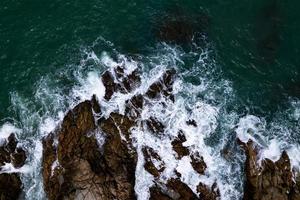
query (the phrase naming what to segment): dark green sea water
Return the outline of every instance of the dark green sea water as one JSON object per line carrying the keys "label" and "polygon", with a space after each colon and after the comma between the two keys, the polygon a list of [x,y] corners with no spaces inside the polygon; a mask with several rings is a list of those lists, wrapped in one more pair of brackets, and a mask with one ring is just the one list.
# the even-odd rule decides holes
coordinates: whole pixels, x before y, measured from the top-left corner
{"label": "dark green sea water", "polygon": [[[212,85],[217,85],[216,93],[220,92],[220,99],[204,99],[205,94],[193,97],[206,100],[213,105],[227,100],[225,88],[220,86],[220,80],[228,80],[233,91],[221,115],[221,124],[211,138],[211,144],[218,144],[222,134],[230,133],[229,125],[236,124],[239,118],[249,114],[257,116],[270,121],[269,132],[281,133],[281,128],[292,129],[292,134],[287,130],[289,140],[299,144],[299,114],[295,111],[296,119],[288,120],[284,112],[291,110],[291,102],[295,102],[297,109],[300,104],[300,71],[300,2],[296,0],[188,0],[184,1],[174,0],[137,1],[129,0],[93,0],[85,1],[73,0],[0,0],[0,126],[7,121],[12,121],[26,133],[18,137],[26,140],[25,145],[37,149],[31,142],[42,138],[38,134],[40,125],[48,116],[57,117],[59,111],[65,111],[68,107],[68,96],[80,79],[77,72],[99,67],[96,63],[86,64],[84,70],[80,69],[80,64],[87,56],[86,52],[94,52],[99,58],[103,51],[113,54],[118,53],[135,58],[147,66],[155,59],[163,60],[163,50],[157,47],[162,42],[156,32],[167,19],[185,17],[187,25],[191,20],[194,27],[201,27],[201,38],[205,36],[205,40],[196,45],[198,49],[209,47],[208,75]],[[177,48],[182,50],[184,62],[180,67],[182,80],[199,86],[205,74],[193,74],[192,69],[196,71],[193,45],[188,42],[178,44]],[[32,178],[26,179],[30,188],[40,176],[37,169],[34,175],[30,174]],[[31,192],[40,194],[41,185],[37,185]],[[159,57],[152,60],[146,55],[155,55],[157,50]],[[235,188],[238,192],[242,189],[241,184]],[[237,118],[232,117],[233,113],[238,114]],[[219,72],[214,75],[214,67]],[[102,65],[100,71],[106,70]],[[38,196],[32,199],[42,199]],[[236,174],[241,175],[239,170]],[[40,167],[34,165],[35,169]]]}
{"label": "dark green sea water", "polygon": [[[55,0],[2,0],[0,4],[0,74],[1,78],[0,93],[0,118],[10,117],[10,93],[16,91],[29,99],[35,91],[35,84],[41,77],[65,67],[69,64],[79,62],[81,57],[80,48],[91,45],[100,35],[113,43],[124,54],[147,53],[147,49],[156,44],[157,40],[153,31],[165,15],[183,15],[192,17],[204,13],[209,17],[209,26],[208,37],[215,45],[216,60],[222,68],[226,78],[233,81],[241,101],[259,108],[264,107],[263,112],[267,112],[282,103],[283,95],[287,94],[298,96],[300,83],[299,66],[300,23],[299,2],[295,1],[265,0],[245,0],[241,1],[233,0],[172,1],[168,0],[146,1],[126,1],[118,0],[114,1],[98,0],[83,1]],[[270,36],[271,53],[271,61],[265,61],[261,52],[259,40]],[[271,18],[278,18],[276,22]]]}

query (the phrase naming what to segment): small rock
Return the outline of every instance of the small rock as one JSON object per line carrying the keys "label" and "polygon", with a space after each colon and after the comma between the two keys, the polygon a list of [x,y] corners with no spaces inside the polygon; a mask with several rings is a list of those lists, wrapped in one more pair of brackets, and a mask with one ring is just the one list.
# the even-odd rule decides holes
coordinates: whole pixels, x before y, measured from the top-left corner
{"label": "small rock", "polygon": [[114,79],[112,75],[109,71],[106,71],[102,76],[102,81],[105,87],[105,94],[104,98],[107,100],[110,100],[113,94],[116,90],[116,86],[117,87],[114,81]]}
{"label": "small rock", "polygon": [[183,144],[186,140],[186,139],[183,133],[181,132],[179,132],[178,137],[174,140],[173,140],[171,144],[172,144],[173,149],[177,154],[179,159],[180,159],[185,156],[188,156],[189,155],[189,151],[187,147],[183,146]]}
{"label": "small rock", "polygon": [[207,167],[206,163],[204,161],[203,157],[198,154],[194,155],[191,155],[191,160],[192,160],[191,164],[194,170],[198,172],[198,173],[203,175]]}

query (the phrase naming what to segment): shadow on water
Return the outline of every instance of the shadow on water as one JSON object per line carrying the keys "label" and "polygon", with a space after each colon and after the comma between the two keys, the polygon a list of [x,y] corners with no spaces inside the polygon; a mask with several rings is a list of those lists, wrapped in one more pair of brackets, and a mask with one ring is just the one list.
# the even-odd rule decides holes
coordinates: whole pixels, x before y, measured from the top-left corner
{"label": "shadow on water", "polygon": [[281,36],[280,36],[283,19],[282,12],[280,6],[279,0],[268,0],[261,9],[257,19],[255,34],[256,33],[257,46],[257,50],[260,57],[268,64],[274,64],[275,60],[277,57],[280,46],[281,40]]}
{"label": "shadow on water", "polygon": [[200,11],[197,13],[193,13],[186,11],[180,8],[176,4],[173,8],[168,8],[165,12],[154,20],[152,31],[153,35],[158,41],[173,44],[179,45],[186,49],[191,46],[192,43],[195,43],[200,46],[203,46],[207,38],[211,21],[210,17],[204,12]]}

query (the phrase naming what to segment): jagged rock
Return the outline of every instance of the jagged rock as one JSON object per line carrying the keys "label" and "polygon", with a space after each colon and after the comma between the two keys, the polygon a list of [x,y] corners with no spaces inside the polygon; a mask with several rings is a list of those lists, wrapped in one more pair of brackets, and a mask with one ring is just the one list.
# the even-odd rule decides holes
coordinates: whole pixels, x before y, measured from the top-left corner
{"label": "jagged rock", "polygon": [[131,98],[131,99],[126,101],[126,105],[125,112],[126,116],[130,117],[131,119],[135,119],[139,117],[143,107],[144,101],[144,99],[142,95],[140,94],[141,95],[136,95]]}
{"label": "jagged rock", "polygon": [[141,81],[140,77],[137,70],[133,71],[132,73],[125,77],[123,81],[119,84],[120,92],[125,93],[131,92],[133,89],[137,88]]}
{"label": "jagged rock", "polygon": [[[165,168],[163,163],[160,157],[152,148],[148,147],[144,147],[142,150],[145,160],[144,168],[151,174],[155,177],[159,177],[161,172],[163,172]],[[158,167],[160,168],[158,168],[153,164],[153,160],[154,158],[157,162],[161,162],[161,163]]]}
{"label": "jagged rock", "polygon": [[293,200],[300,200],[300,178],[299,174],[297,175],[296,175],[295,179],[295,183],[294,187],[293,187],[290,195],[290,199]]}
{"label": "jagged rock", "polygon": [[198,154],[194,155],[191,155],[191,160],[192,160],[191,164],[194,170],[198,172],[200,174],[204,174],[205,171],[207,167],[206,163],[204,161],[203,157]]}
{"label": "jagged rock", "polygon": [[165,128],[165,126],[159,121],[155,118],[154,117],[150,117],[149,119],[145,121],[146,125],[147,125],[148,129],[149,130],[153,133],[157,134],[159,133],[163,133]]}
{"label": "jagged rock", "polygon": [[114,77],[112,73],[108,71],[105,72],[102,76],[102,81],[106,89],[104,98],[107,100],[110,100],[113,94],[118,91],[118,92],[125,93],[131,92],[133,89],[137,88],[141,81],[141,79],[139,75],[137,70],[134,70],[131,74],[127,75],[124,73],[124,69],[119,66],[115,69],[115,73],[116,79]]}
{"label": "jagged rock", "polygon": [[[55,199],[121,199],[135,199],[134,189],[135,175],[135,166],[136,160],[135,155],[130,152],[125,144],[121,139],[121,137],[116,127],[120,127],[125,124],[116,124],[121,122],[116,119],[121,116],[113,114],[106,122],[102,118],[96,124],[93,114],[93,105],[91,101],[86,101],[76,106],[73,110],[69,111],[65,117],[59,130],[45,138],[43,142],[44,149],[43,152],[43,170],[44,186],[47,196],[50,200]],[[92,135],[96,133],[105,135],[105,143],[103,147],[102,153],[95,137]],[[110,128],[112,120],[116,120],[114,126]]]}
{"label": "jagged rock", "polygon": [[91,101],[92,107],[94,112],[99,115],[100,113],[101,115],[101,109],[98,101],[95,94],[94,96],[93,94]]}
{"label": "jagged rock", "polygon": [[174,96],[172,95],[174,79],[175,79],[176,70],[174,69],[169,69],[171,70],[166,70],[166,71],[159,80],[151,85],[146,93],[146,95],[147,97],[152,99],[161,97],[161,95],[168,97],[173,101],[174,101]]}
{"label": "jagged rock", "polygon": [[297,188],[298,183],[293,181],[293,173],[292,173],[290,160],[286,152],[284,150],[279,160],[275,162],[268,159],[262,161],[261,165],[258,164],[258,157],[259,149],[250,139],[246,144],[239,141],[245,151],[246,155],[246,160],[245,167],[246,179],[244,193],[244,200],[271,200],[275,199],[286,200],[296,199],[298,198],[296,194]]}
{"label": "jagged rock", "polygon": [[177,154],[179,159],[180,159],[185,156],[189,155],[189,151],[187,147],[183,146],[183,142],[187,141],[186,140],[186,139],[183,133],[181,132],[180,131],[177,138],[176,138],[171,142],[173,149]]}
{"label": "jagged rock", "polygon": [[194,200],[199,199],[196,194],[194,194],[192,190],[184,183],[177,179],[176,179],[173,178],[168,181],[167,186],[169,188],[175,192],[179,195],[179,198],[177,199],[188,200]]}
{"label": "jagged rock", "polygon": [[[42,169],[44,184],[44,189],[49,200],[63,199],[67,200],[80,199],[101,199],[106,200],[115,199],[119,200],[136,199],[134,190],[135,178],[135,171],[137,160],[137,156],[131,140],[131,128],[140,123],[148,127],[149,130],[156,134],[164,132],[165,126],[160,121],[153,117],[144,121],[139,119],[140,113],[145,103],[151,104],[151,99],[165,97],[171,98],[172,94],[172,85],[174,81],[175,70],[167,70],[159,80],[150,86],[149,91],[144,95],[138,94],[126,102],[125,109],[126,114],[124,115],[113,112],[106,118],[101,115],[101,108],[95,95],[92,97],[91,101],[86,101],[79,104],[67,113],[61,125],[52,133],[43,139],[43,152]],[[167,184],[162,184],[159,179],[160,175],[165,169],[165,164],[162,159],[153,149],[145,146],[142,150],[145,160],[145,169],[155,177],[155,186],[150,189],[151,199],[199,199],[199,197],[184,183],[178,178],[173,178],[167,181]],[[109,72],[104,73],[102,77],[106,90],[105,99],[109,100],[112,96],[114,92],[127,92],[133,89],[139,82],[138,76],[135,71],[130,75],[125,77],[123,67],[117,67],[113,73]],[[179,133],[178,138],[172,142],[173,147],[179,156],[189,155],[189,150],[181,145],[186,140],[183,134]],[[204,164],[199,161],[200,158],[195,158],[193,161],[197,171],[205,171]],[[96,139],[100,137],[105,138],[105,142],[101,143]],[[206,197],[210,195],[207,188]],[[177,172],[178,177],[182,176]],[[20,151],[20,160],[22,157]]]}
{"label": "jagged rock", "polygon": [[169,200],[195,200],[199,199],[196,194],[194,194],[192,190],[184,183],[178,179],[174,178],[173,178],[169,180],[166,185],[162,184],[156,184],[151,188],[150,189],[150,198],[148,199],[154,200],[158,200],[162,199]]}
{"label": "jagged rock", "polygon": [[213,184],[211,188],[210,188],[207,186],[201,183],[197,186],[197,192],[201,193],[200,194],[199,196],[201,200],[216,200],[220,198],[220,192],[218,188],[216,183]]}
{"label": "jagged rock", "polygon": [[[17,148],[17,144],[18,142],[14,134],[11,134],[0,148],[0,168],[6,164],[4,163],[11,163],[15,168],[19,168],[23,166],[25,163],[26,158],[26,154],[24,150],[21,148]],[[8,174],[4,172],[5,173],[0,173],[0,199],[7,200],[17,200],[20,195],[22,191],[22,184],[19,173],[10,173]]]}
{"label": "jagged rock", "polygon": [[105,89],[105,94],[104,98],[107,100],[111,100],[110,99],[115,91],[116,91],[116,87],[117,87],[114,81],[114,78],[112,74],[108,71],[107,71],[102,75],[102,79],[103,85],[104,85],[106,90]]}
{"label": "jagged rock", "polygon": [[117,66],[114,71],[117,78],[118,79],[122,79],[120,78],[124,77],[124,68],[120,66]]}
{"label": "jagged rock", "polygon": [[18,148],[17,147],[16,152],[12,153],[11,156],[11,162],[15,168],[20,168],[24,165],[26,158],[26,153],[22,148]]}
{"label": "jagged rock", "polygon": [[162,192],[157,186],[154,186],[150,188],[150,196],[149,200],[172,200],[172,198]]}
{"label": "jagged rock", "polygon": [[15,150],[17,146],[17,142],[16,138],[14,134],[11,134],[8,138],[8,142],[6,146],[7,151],[11,153],[13,153]]}
{"label": "jagged rock", "polygon": [[107,133],[114,133],[115,135],[120,134],[126,137],[127,140],[130,140],[129,135],[130,137],[129,131],[131,127],[133,127],[135,122],[127,117],[120,114],[115,113],[111,113],[111,114],[108,119],[101,118],[103,119],[99,120],[99,124],[102,130]]}

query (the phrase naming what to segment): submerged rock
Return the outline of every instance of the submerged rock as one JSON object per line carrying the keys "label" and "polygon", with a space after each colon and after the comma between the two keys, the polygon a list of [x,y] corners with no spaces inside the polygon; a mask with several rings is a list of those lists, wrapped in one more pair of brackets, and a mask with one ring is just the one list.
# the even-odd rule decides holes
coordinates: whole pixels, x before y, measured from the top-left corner
{"label": "submerged rock", "polygon": [[26,158],[26,154],[24,150],[23,149],[19,147],[17,148],[18,141],[17,140],[14,134],[11,134],[7,139],[2,145],[0,148],[0,198],[2,200],[14,200],[18,199],[22,191],[22,184],[19,173],[11,173],[1,172],[3,170],[2,167],[6,164],[12,163],[11,164],[16,168],[21,168],[25,163]]}
{"label": "submerged rock", "polygon": [[239,141],[245,151],[246,156],[245,169],[246,179],[244,191],[244,199],[247,200],[280,200],[299,200],[299,183],[296,179],[296,183],[293,179],[294,174],[291,168],[291,163],[289,157],[284,150],[279,160],[275,162],[268,159],[264,159],[259,165],[258,161],[259,147],[253,142],[250,139],[247,143],[243,143]]}
{"label": "submerged rock", "polygon": [[281,40],[280,36],[281,32],[282,22],[283,21],[282,16],[279,0],[267,0],[265,4],[261,10],[257,20],[258,20],[256,27],[257,43],[257,47],[259,55],[260,55],[265,62],[269,63],[273,63],[277,57],[278,52],[280,48]]}
{"label": "submerged rock", "polygon": [[[155,177],[159,177],[160,173],[162,173],[163,172],[165,168],[164,164],[161,159],[159,155],[151,148],[147,147],[144,147],[142,150],[145,158],[145,162],[144,167],[146,170],[147,171]],[[153,163],[154,159],[157,163],[158,161],[160,164],[157,168]]]}
{"label": "submerged rock", "polygon": [[202,13],[197,15],[189,16],[177,13],[173,15],[169,14],[167,17],[160,19],[158,24],[155,28],[155,34],[156,38],[160,41],[178,44],[183,45],[191,43],[194,38],[200,39],[202,34],[203,35],[207,34],[209,27],[210,23],[210,19],[207,14]]}

